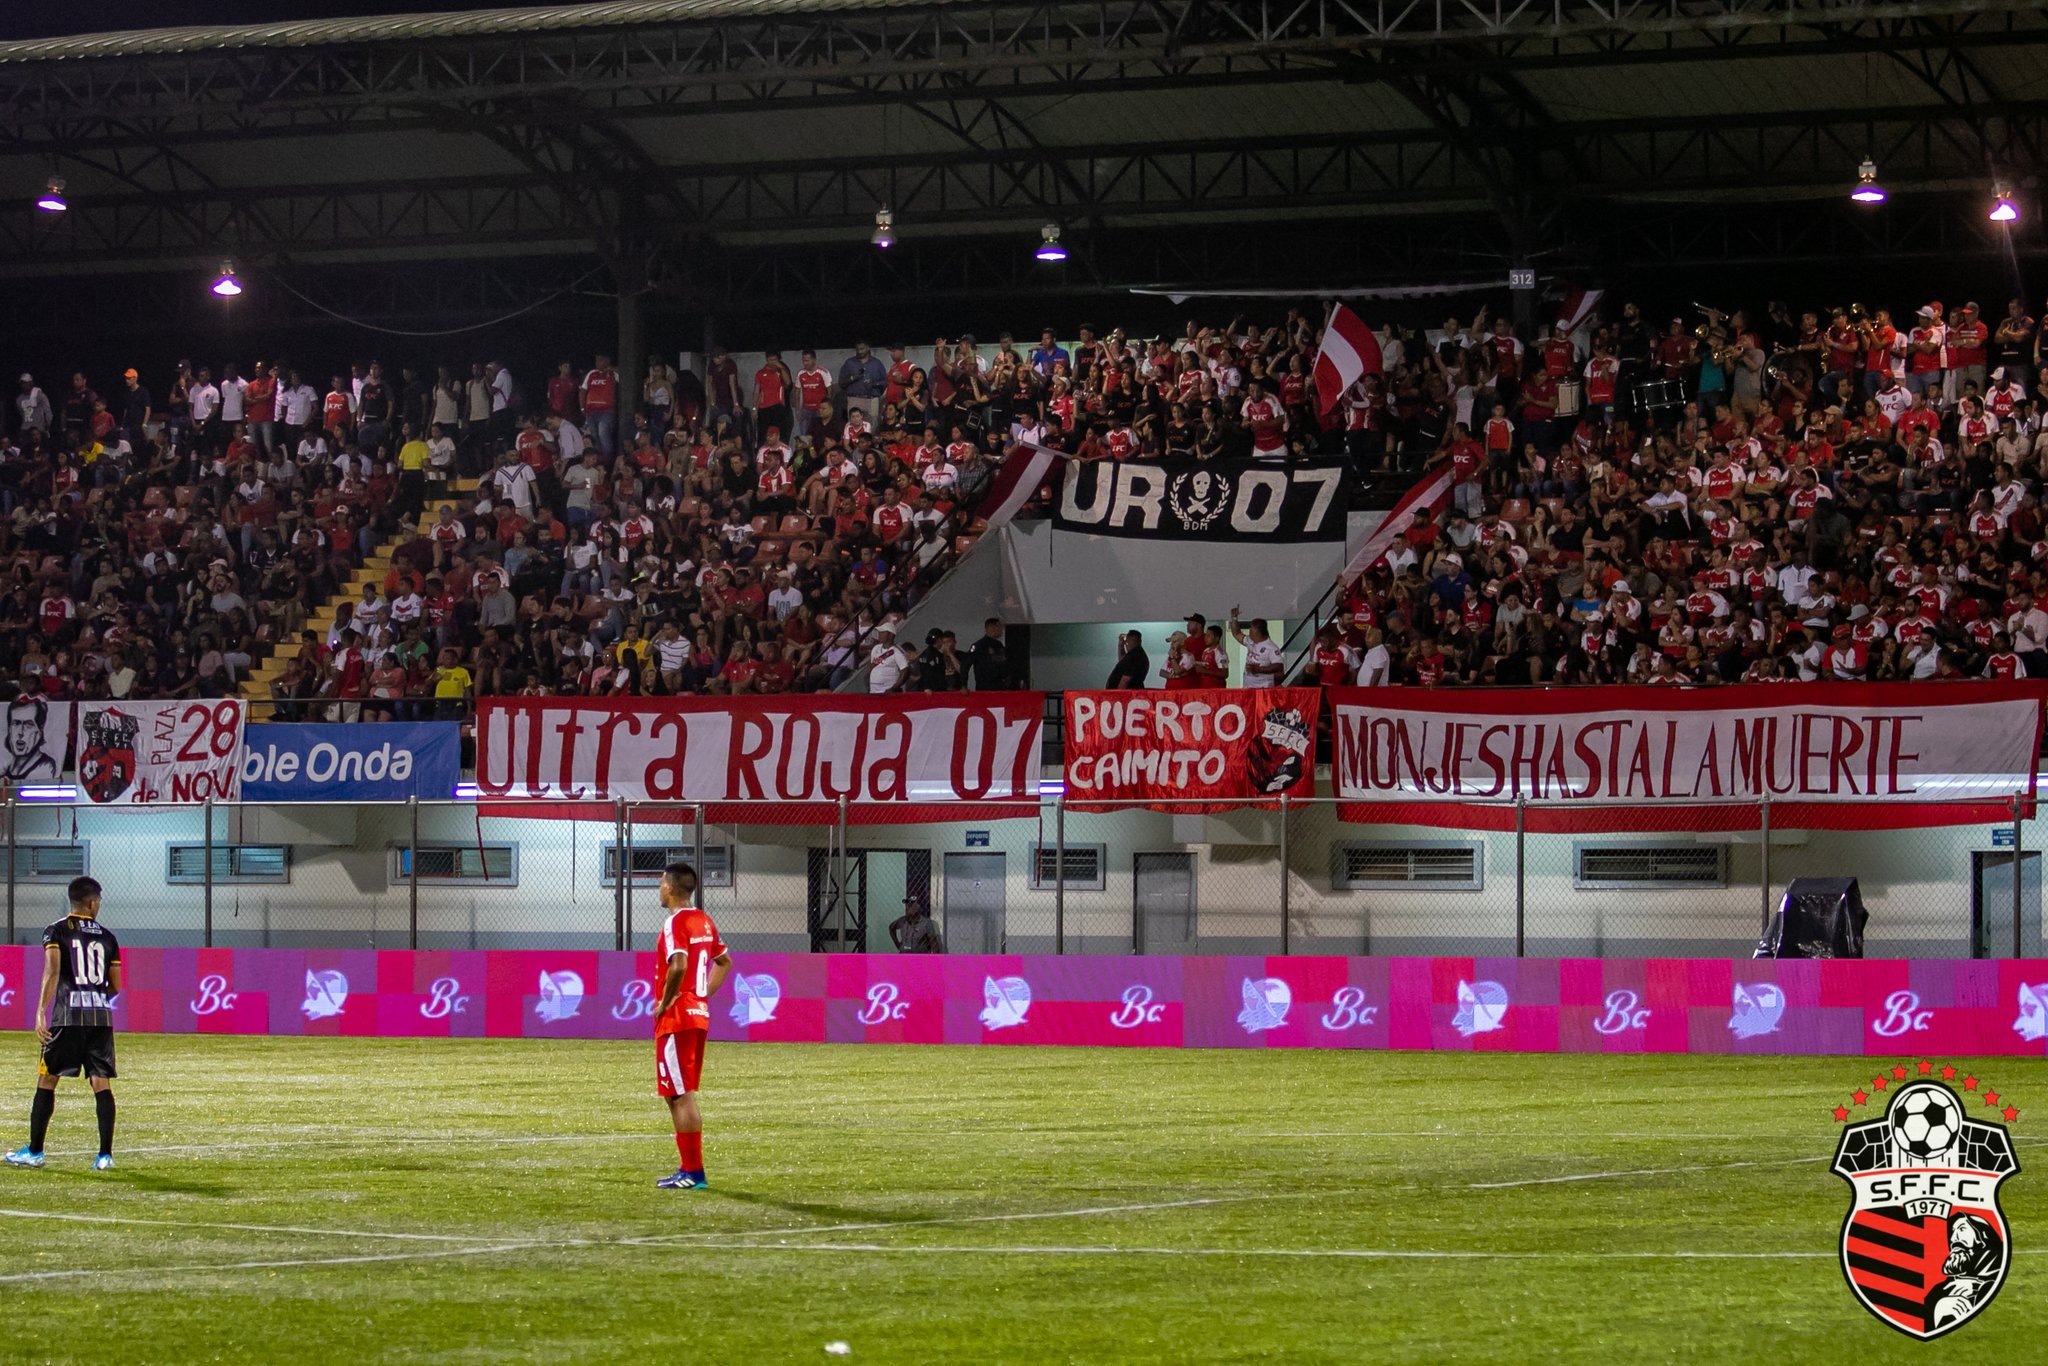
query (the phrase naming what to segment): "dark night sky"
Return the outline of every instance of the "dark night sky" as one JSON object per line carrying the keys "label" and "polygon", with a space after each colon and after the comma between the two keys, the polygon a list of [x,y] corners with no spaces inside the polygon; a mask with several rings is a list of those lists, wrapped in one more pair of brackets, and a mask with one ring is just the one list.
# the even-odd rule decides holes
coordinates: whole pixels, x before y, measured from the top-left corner
{"label": "dark night sky", "polygon": [[196,25],[232,26],[296,19],[517,7],[517,0],[241,0],[102,0],[83,6],[72,0],[14,0],[0,4],[0,40]]}

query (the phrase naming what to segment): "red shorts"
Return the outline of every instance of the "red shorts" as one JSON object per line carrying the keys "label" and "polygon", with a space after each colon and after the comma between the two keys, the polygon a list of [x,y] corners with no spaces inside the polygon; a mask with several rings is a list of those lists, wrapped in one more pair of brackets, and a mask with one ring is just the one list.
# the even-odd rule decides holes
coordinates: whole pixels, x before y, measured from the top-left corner
{"label": "red shorts", "polygon": [[657,1093],[661,1098],[670,1098],[699,1091],[708,1030],[687,1029],[655,1036]]}

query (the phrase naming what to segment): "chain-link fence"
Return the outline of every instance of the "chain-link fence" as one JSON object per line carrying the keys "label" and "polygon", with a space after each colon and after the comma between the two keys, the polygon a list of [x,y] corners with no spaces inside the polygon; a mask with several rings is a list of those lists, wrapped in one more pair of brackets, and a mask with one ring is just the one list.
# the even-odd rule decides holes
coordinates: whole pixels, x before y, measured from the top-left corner
{"label": "chain-link fence", "polygon": [[1075,804],[1057,798],[1019,807],[918,805],[906,821],[900,808],[752,802],[521,801],[106,807],[11,799],[6,804],[8,942],[32,942],[63,909],[64,883],[87,872],[105,884],[109,920],[128,943],[303,948],[649,948],[662,920],[658,875],[677,859],[699,869],[704,905],[738,950],[891,953],[927,911],[947,953],[1647,956],[1745,956],[1793,878],[1854,875],[1871,914],[1866,951],[1884,957],[2040,956],[2042,828],[2019,801],[1951,808],[1952,821],[1904,829],[1859,829],[1858,809],[1729,804],[1660,815],[1655,808],[1461,803],[1459,827],[1436,823],[1414,805],[1379,807],[1320,799],[1252,806],[1219,803]]}

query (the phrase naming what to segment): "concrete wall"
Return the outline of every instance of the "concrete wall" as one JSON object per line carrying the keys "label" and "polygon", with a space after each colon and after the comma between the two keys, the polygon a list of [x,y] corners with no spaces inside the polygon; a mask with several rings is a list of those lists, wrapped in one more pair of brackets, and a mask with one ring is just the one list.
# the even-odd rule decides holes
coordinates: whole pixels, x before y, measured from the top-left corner
{"label": "concrete wall", "polygon": [[[1516,898],[1514,835],[1341,824],[1324,804],[1291,813],[1287,833],[1289,944],[1294,953],[1512,953]],[[411,901],[392,854],[409,836],[405,810],[386,808],[217,811],[216,839],[292,846],[289,884],[216,886],[213,942],[225,945],[406,947]],[[1185,852],[1193,857],[1193,952],[1277,952],[1282,906],[1279,817],[1261,811],[1202,818],[1138,810],[1065,816],[1068,845],[1101,845],[1105,878],[1100,891],[1070,885],[1063,901],[1067,951],[1127,954],[1133,947],[1134,868],[1140,852]],[[602,847],[614,838],[613,822],[478,818],[472,808],[422,810],[422,844],[516,843],[517,885],[421,885],[419,920],[422,947],[612,946],[617,901],[602,879]],[[1660,837],[1654,843],[1725,842],[1728,884],[1720,888],[1587,891],[1571,884],[1572,837],[1529,836],[1523,894],[1530,954],[1746,956],[1761,917],[1760,844],[1753,834]],[[1974,853],[2009,859],[1986,826],[1898,832],[1775,832],[1770,857],[1774,894],[1793,876],[1850,873],[1862,879],[1873,956],[1965,956],[1970,953]],[[199,943],[204,889],[166,885],[165,844],[203,839],[199,812],[40,809],[23,804],[17,839],[86,842],[92,874],[107,885],[107,920],[129,943]],[[706,904],[738,949],[807,950],[810,852],[830,845],[830,829],[752,824],[707,833],[710,841],[736,844],[734,886],[707,889]],[[1005,856],[1006,947],[1013,952],[1051,951],[1055,937],[1055,893],[1027,885],[1033,842],[1055,842],[1055,810],[1048,804],[1038,819],[851,828],[852,849],[931,850],[933,911],[945,922],[944,853],[987,850]],[[1476,840],[1484,854],[1480,890],[1333,891],[1332,846],[1347,840]],[[22,881],[15,885],[14,941],[31,943],[62,910],[62,881]],[[903,897],[903,859],[876,859],[870,871],[870,947],[878,949]],[[649,945],[660,915],[651,884],[633,892],[634,944]],[[637,822],[634,842],[691,844],[692,827]],[[2038,894],[2029,880],[2028,950],[2038,952]],[[2048,830],[2031,822],[2022,837],[2033,848]],[[2009,927],[2003,892],[1989,912]]]}

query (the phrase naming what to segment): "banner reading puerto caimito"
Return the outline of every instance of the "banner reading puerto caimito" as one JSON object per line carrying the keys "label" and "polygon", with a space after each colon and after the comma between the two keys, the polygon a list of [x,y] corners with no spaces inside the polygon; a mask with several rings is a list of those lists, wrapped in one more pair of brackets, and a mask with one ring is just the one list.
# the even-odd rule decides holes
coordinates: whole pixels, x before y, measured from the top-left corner
{"label": "banner reading puerto caimito", "polygon": [[1321,692],[1316,688],[1228,688],[1179,691],[1075,691],[1065,694],[1065,779],[1068,802],[1085,810],[1090,801],[1188,802],[1257,801],[1311,797],[1314,792],[1314,741]]}
{"label": "banner reading puerto caimito", "polygon": [[1773,802],[1773,823],[1783,827],[1884,828],[1993,819],[2017,797],[2031,798],[2048,681],[1931,684],[1768,684],[1687,689],[1636,686],[1537,690],[1354,688],[1332,689],[1335,794],[1354,803],[1347,819],[1512,829],[1515,799],[1525,800],[1528,829],[1683,828],[1690,812],[1709,805]]}

